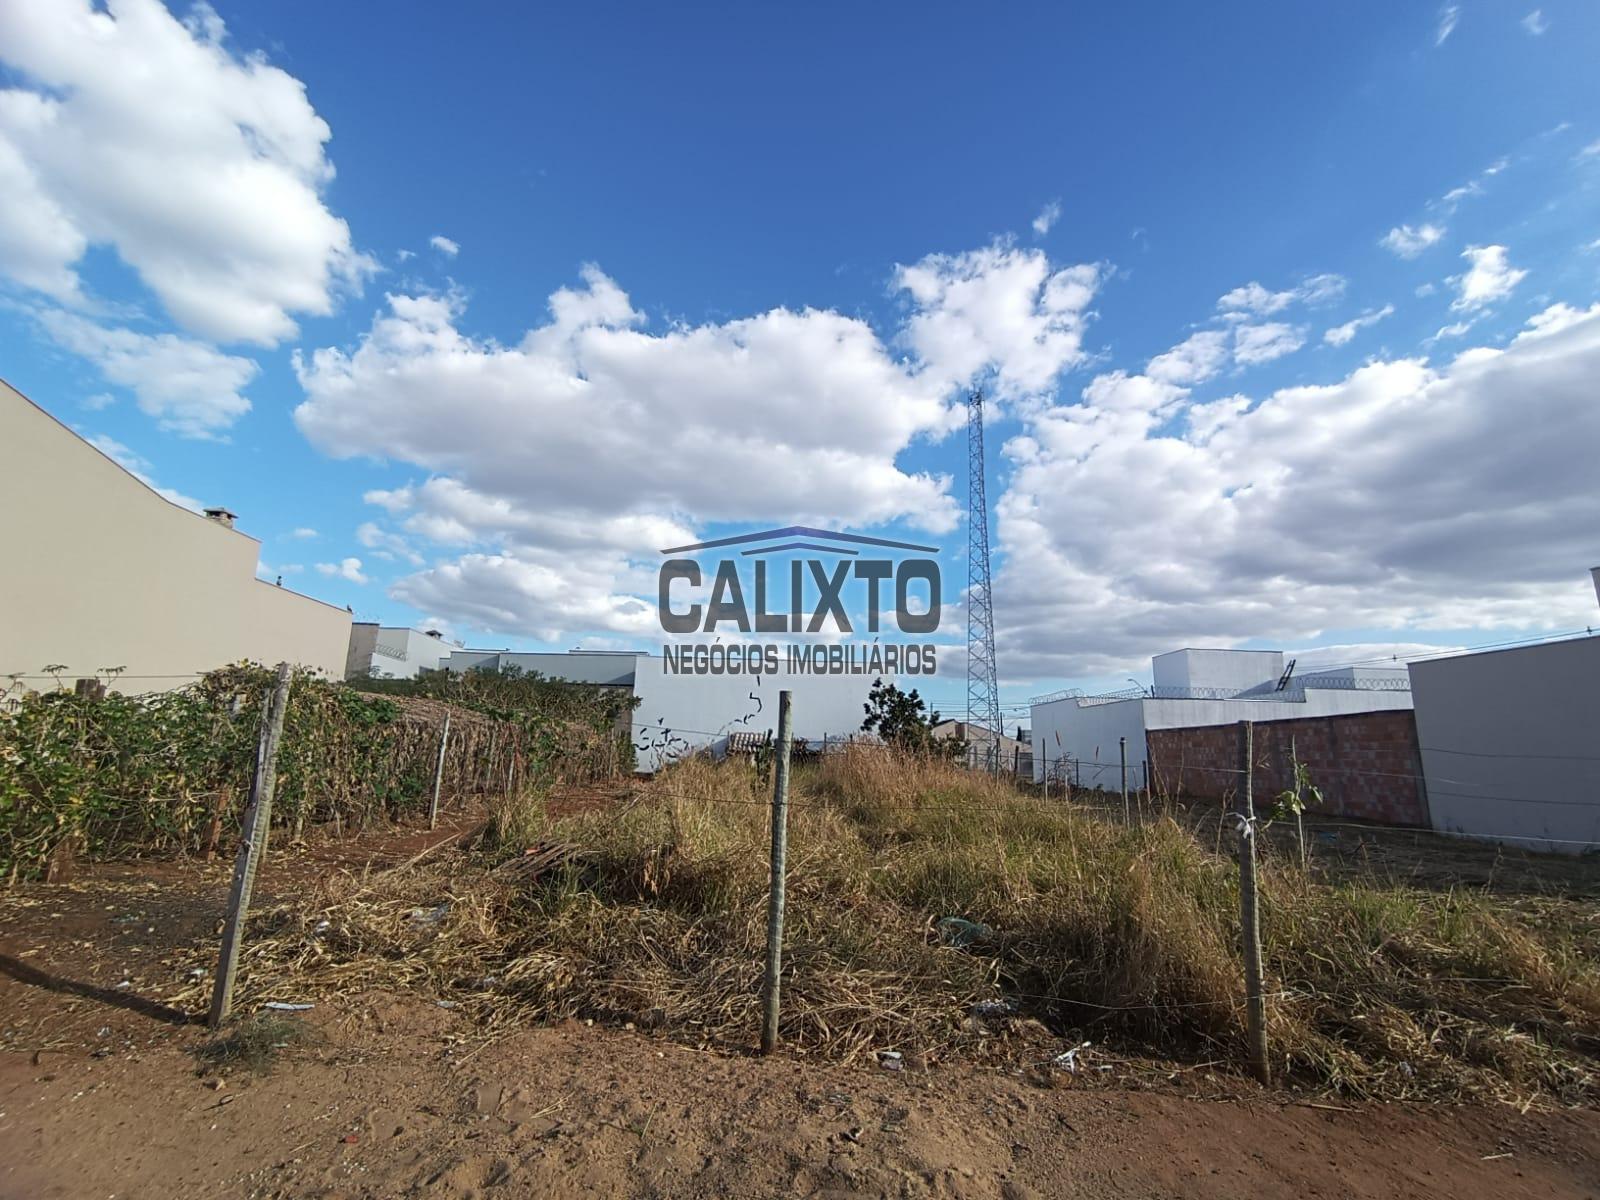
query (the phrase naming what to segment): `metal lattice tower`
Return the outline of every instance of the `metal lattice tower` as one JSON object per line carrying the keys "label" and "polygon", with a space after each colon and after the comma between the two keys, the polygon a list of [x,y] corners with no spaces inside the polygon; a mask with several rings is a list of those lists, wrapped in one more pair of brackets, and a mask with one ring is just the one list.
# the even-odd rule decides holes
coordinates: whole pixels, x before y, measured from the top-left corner
{"label": "metal lattice tower", "polygon": [[990,552],[986,498],[982,392],[975,389],[968,397],[969,502],[968,582],[967,599],[968,620],[967,723],[992,731],[996,737],[981,754],[995,761],[984,764],[997,768],[1001,727],[991,588]]}

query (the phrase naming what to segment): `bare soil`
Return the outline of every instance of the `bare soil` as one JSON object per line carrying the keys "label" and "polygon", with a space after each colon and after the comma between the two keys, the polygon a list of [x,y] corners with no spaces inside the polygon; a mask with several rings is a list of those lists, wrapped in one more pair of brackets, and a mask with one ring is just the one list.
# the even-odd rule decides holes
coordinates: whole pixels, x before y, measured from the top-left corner
{"label": "bare soil", "polygon": [[[75,882],[0,893],[0,1197],[738,1196],[1125,1197],[1600,1196],[1600,1111],[1328,1104],[1311,1097],[1259,1089],[1224,1071],[1089,1056],[1086,1075],[1036,1065],[847,1066],[684,1046],[635,1031],[568,1024],[487,1040],[460,1015],[422,998],[377,993],[318,1002],[303,1018],[314,1036],[283,1051],[268,1074],[206,1066],[197,1054],[210,1035],[161,999],[185,991],[180,950],[217,934],[231,865],[224,860],[116,864],[90,868]],[[473,829],[480,816],[453,812],[438,830],[382,831],[275,852],[257,888],[265,903],[332,869],[383,870]]]}

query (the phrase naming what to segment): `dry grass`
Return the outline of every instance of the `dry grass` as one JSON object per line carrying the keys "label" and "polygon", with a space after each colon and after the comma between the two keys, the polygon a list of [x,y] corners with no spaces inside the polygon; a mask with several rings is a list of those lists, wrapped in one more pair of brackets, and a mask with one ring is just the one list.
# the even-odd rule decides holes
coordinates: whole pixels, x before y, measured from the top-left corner
{"label": "dry grass", "polygon": [[235,1068],[245,1068],[256,1074],[269,1074],[282,1050],[315,1041],[312,1033],[301,1019],[282,1016],[272,1012],[261,1012],[241,1019],[199,1047],[196,1055],[206,1069],[220,1072]]}
{"label": "dry grass", "polygon": [[[1094,812],[1040,799],[942,763],[857,751],[796,774],[792,811],[783,1039],[791,1048],[843,1058],[892,1047],[933,1057],[1005,1051],[1006,1034],[1052,1031],[1180,1060],[1241,1058],[1236,868],[1171,820],[1129,827]],[[272,913],[252,939],[245,972],[255,999],[381,986],[432,993],[488,1022],[579,1017],[659,1028],[684,1039],[749,1045],[758,1027],[767,880],[767,795],[747,766],[689,761],[661,775],[624,807],[551,819],[534,797],[497,814],[500,851],[453,857],[375,879],[335,881],[315,903]],[[1317,882],[1286,863],[1267,863],[1263,884],[1274,1066],[1287,1080],[1353,1095],[1597,1099],[1600,975],[1578,929],[1533,926],[1479,894]],[[993,933],[962,949],[943,944],[937,922],[950,915],[981,923]],[[975,1020],[976,1002],[1010,997],[1022,1019]]]}

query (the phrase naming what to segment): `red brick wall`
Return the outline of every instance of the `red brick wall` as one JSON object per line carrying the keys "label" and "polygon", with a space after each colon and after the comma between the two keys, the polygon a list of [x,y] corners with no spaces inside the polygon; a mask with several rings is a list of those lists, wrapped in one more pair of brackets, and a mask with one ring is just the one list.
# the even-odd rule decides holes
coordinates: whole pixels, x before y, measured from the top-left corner
{"label": "red brick wall", "polygon": [[[1323,792],[1324,804],[1306,809],[1328,815],[1348,816],[1399,825],[1427,827],[1429,821],[1413,714],[1409,709],[1256,723],[1253,730],[1254,758],[1253,790],[1258,810],[1267,807],[1292,784],[1291,747],[1310,772],[1310,781]],[[1243,781],[1240,771],[1241,733],[1236,724],[1153,730],[1147,732],[1147,745],[1156,791],[1193,798],[1217,799],[1237,795]]]}

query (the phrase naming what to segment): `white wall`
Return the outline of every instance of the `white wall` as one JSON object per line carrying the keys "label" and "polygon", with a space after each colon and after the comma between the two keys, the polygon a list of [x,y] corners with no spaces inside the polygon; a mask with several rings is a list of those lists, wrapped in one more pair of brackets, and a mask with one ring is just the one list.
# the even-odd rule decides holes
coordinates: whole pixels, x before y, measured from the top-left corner
{"label": "white wall", "polygon": [[1179,728],[1237,723],[1242,720],[1266,721],[1412,708],[1412,693],[1403,691],[1307,688],[1303,693],[1283,692],[1284,697],[1300,696],[1304,699],[1238,699],[1216,700],[1158,699],[1145,701],[1145,726],[1150,729]]}
{"label": "white wall", "polygon": [[1307,679],[1343,681],[1349,683],[1381,686],[1396,685],[1403,688],[1409,685],[1407,669],[1403,666],[1389,667],[1364,666],[1360,667],[1346,666],[1327,670],[1307,670],[1298,672],[1295,682],[1302,682]]}
{"label": "white wall", "polygon": [[[352,626],[348,611],[255,579],[259,543],[251,537],[169,502],[4,383],[0,383],[0,674],[37,674],[45,664],[65,664],[67,681],[111,666],[127,668],[113,686],[128,692],[172,689],[190,681],[184,677],[246,659],[270,664],[285,660],[343,679]],[[33,687],[55,686],[47,681],[29,680]]]}
{"label": "white wall", "polygon": [[1119,786],[1118,737],[1127,737],[1130,787],[1142,782],[1147,730],[1230,724],[1243,720],[1265,721],[1411,708],[1411,692],[1381,690],[1323,689],[1312,687],[1300,692],[1286,691],[1281,699],[1130,699],[1098,703],[1069,698],[1032,706],[1031,719],[1036,781],[1042,780],[1046,754],[1051,762],[1066,757],[1084,762],[1076,769],[1084,786]]}
{"label": "white wall", "polygon": [[[1150,701],[1134,699],[1084,705],[1071,698],[1033,706],[1030,719],[1035,782],[1043,781],[1048,764],[1054,771],[1053,778],[1063,778],[1062,772],[1075,772],[1075,779],[1085,787],[1120,788],[1119,738],[1126,737],[1130,787],[1142,785],[1145,750],[1145,707]],[[1079,767],[1056,765],[1066,759],[1082,761]]]}
{"label": "white wall", "polygon": [[435,670],[460,647],[421,631],[405,627],[382,627],[377,630],[371,668],[377,676],[395,678],[414,678],[421,670]]}
{"label": "white wall", "polygon": [[684,754],[707,748],[720,753],[730,733],[741,731],[776,734],[778,692],[793,690],[794,736],[816,743],[860,734],[867,697],[875,676],[791,674],[784,669],[774,674],[701,675],[667,674],[661,656],[596,652],[488,652],[471,650],[453,653],[448,665],[453,670],[512,665],[552,678],[588,684],[631,685],[640,703],[631,718],[638,770],[653,771]]}
{"label": "white wall", "polygon": [[1153,682],[1157,688],[1213,688],[1241,691],[1269,680],[1274,681],[1281,675],[1284,665],[1283,652],[1222,649],[1191,649],[1178,650],[1155,656],[1152,660]]}
{"label": "white wall", "polygon": [[838,738],[860,733],[866,701],[874,676],[790,674],[786,671],[759,675],[674,675],[663,672],[663,659],[653,656],[640,656],[634,691],[641,701],[633,716],[637,766],[642,771],[654,770],[673,757],[705,746],[717,750],[733,731],[776,732],[779,690],[792,689],[794,735],[820,745],[825,737]]}
{"label": "white wall", "polygon": [[1504,834],[1523,847],[1572,853],[1600,844],[1600,636],[1421,662],[1410,666],[1417,730],[1430,809],[1435,829],[1489,838]]}

